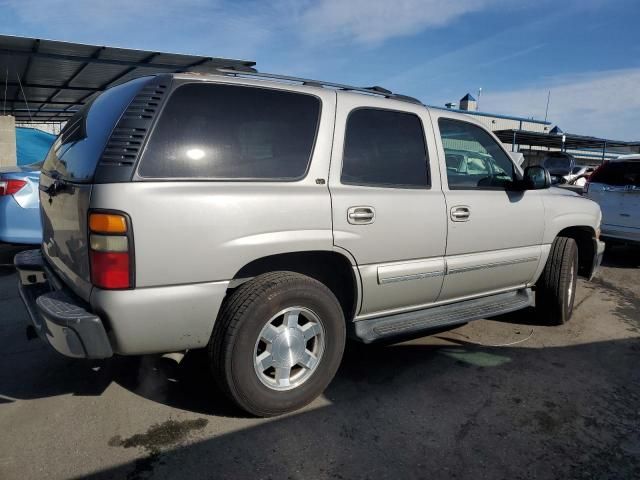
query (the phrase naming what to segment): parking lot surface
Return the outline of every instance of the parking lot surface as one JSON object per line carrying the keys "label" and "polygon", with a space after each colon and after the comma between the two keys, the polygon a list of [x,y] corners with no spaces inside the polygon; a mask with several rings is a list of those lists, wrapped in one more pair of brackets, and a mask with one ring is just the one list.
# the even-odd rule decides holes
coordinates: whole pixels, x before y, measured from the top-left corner
{"label": "parking lot surface", "polygon": [[326,393],[302,411],[272,419],[249,418],[226,401],[213,385],[200,355],[187,355],[180,363],[164,357],[116,358],[106,362],[75,361],[58,355],[39,340],[25,340],[26,312],[18,296],[15,273],[7,269],[0,271],[0,473],[2,480],[41,478],[269,478],[280,479],[431,478],[516,479],[541,478],[640,478],[640,250],[620,247],[608,252],[598,277],[591,284],[581,281],[572,322],[560,327],[542,327],[530,310],[476,322],[454,330],[392,346],[348,345],[342,366]]}

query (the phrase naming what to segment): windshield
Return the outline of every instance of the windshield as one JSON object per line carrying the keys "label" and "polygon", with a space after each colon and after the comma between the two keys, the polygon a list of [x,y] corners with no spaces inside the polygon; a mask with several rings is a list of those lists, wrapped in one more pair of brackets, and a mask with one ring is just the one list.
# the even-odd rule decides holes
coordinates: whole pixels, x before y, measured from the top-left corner
{"label": "windshield", "polygon": [[553,171],[561,170],[565,170],[568,172],[570,171],[571,163],[570,158],[560,157],[548,157],[545,159],[544,166],[549,170],[555,170]]}
{"label": "windshield", "polygon": [[591,176],[591,183],[600,183],[615,186],[625,186],[630,185],[640,187],[640,161],[632,161],[626,162],[623,161],[619,162],[610,162],[606,163]]}

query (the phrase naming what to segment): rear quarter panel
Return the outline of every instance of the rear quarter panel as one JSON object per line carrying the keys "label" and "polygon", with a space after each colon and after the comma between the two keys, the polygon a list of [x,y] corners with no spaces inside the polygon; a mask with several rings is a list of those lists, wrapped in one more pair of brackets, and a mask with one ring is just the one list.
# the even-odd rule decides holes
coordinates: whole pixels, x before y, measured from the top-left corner
{"label": "rear quarter panel", "polygon": [[330,199],[326,186],[304,181],[286,185],[202,182],[139,182],[95,186],[92,198],[92,207],[120,210],[129,214],[132,222],[135,252],[136,288],[228,280],[244,265],[257,258],[278,253],[309,250],[331,250],[332,243]]}
{"label": "rear quarter panel", "polygon": [[335,91],[315,91],[322,101],[322,112],[313,154],[307,174],[302,180],[289,182],[213,181],[202,180],[164,181],[138,179],[128,183],[94,185],[90,207],[120,210],[130,215],[133,228],[135,251],[136,287],[150,287],[230,280],[245,265],[255,259],[279,253],[312,250],[333,250],[330,194],[328,188],[328,177],[335,112]]}

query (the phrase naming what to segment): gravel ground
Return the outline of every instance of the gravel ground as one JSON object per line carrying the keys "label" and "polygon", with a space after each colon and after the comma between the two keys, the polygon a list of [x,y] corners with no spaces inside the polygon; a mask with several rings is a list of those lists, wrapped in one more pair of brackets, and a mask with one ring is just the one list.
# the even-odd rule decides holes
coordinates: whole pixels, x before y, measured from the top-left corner
{"label": "gravel ground", "polygon": [[561,327],[541,327],[530,310],[476,322],[448,332],[384,348],[351,344],[336,378],[322,397],[300,412],[269,420],[249,418],[229,404],[214,387],[199,356],[187,356],[180,364],[163,357],[117,358],[101,364],[70,360],[57,355],[39,340],[27,341],[23,332],[27,314],[17,294],[15,274],[8,269],[0,272],[0,476],[3,480],[42,478],[169,478],[378,479],[445,478],[502,479],[557,478],[604,479],[640,478],[640,250],[620,247],[608,252],[599,275],[593,283],[580,282],[573,321]]}

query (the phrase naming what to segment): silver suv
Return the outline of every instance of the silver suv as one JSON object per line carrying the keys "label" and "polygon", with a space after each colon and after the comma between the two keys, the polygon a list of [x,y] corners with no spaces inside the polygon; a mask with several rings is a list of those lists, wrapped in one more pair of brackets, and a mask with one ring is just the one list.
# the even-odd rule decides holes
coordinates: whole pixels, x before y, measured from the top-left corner
{"label": "silver suv", "polygon": [[572,313],[577,274],[590,279],[598,266],[605,246],[598,238],[601,214],[597,203],[551,187],[548,171],[537,165],[522,172],[495,137],[470,117],[431,107],[379,87],[365,89],[247,71],[222,70],[212,75],[182,74],[142,77],[105,91],[69,121],[46,158],[39,186],[44,234],[42,249],[16,256],[21,293],[36,332],[62,355],[91,358],[206,349],[215,378],[233,401],[253,415],[270,416],[297,409],[321,394],[338,369],[347,336],[365,342],[398,340],[531,306],[535,303],[541,320],[555,325],[567,321]]}

